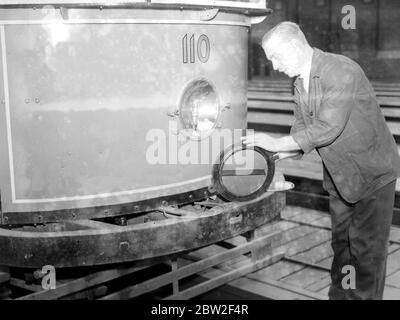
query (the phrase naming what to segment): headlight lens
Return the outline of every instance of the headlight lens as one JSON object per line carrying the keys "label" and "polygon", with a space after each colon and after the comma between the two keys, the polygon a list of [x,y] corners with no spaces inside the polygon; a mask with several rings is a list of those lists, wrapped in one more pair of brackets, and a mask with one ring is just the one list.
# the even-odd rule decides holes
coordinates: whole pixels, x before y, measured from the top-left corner
{"label": "headlight lens", "polygon": [[202,79],[190,83],[184,92],[180,104],[180,116],[183,127],[188,134],[195,138],[200,138],[210,133],[216,126],[220,112],[218,96],[213,86],[207,81]]}

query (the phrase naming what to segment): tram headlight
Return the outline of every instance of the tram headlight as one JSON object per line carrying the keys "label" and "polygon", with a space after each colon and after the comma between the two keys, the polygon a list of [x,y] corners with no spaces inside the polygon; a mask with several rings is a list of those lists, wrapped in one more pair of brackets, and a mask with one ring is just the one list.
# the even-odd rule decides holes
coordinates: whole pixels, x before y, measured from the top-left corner
{"label": "tram headlight", "polygon": [[180,118],[184,131],[194,138],[200,138],[211,133],[211,132],[216,126],[220,113],[219,100],[215,89],[207,80],[199,79],[190,83],[185,90],[182,96],[180,104]]}

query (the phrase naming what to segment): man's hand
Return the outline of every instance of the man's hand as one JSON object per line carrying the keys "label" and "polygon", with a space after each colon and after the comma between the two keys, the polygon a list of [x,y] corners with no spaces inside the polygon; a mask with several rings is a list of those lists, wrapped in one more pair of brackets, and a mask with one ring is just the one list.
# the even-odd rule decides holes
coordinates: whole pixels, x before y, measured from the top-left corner
{"label": "man's hand", "polygon": [[256,146],[264,149],[271,152],[276,152],[280,151],[279,144],[279,139],[275,138],[263,133],[255,133],[253,134],[245,136],[247,137],[242,137],[242,143],[246,145],[248,147],[252,147]]}
{"label": "man's hand", "polygon": [[263,133],[256,133],[245,136],[247,137],[242,137],[242,143],[248,147],[252,147],[257,146],[271,152],[287,152],[300,151],[301,149],[297,143],[291,136],[287,136],[279,138],[274,138],[267,134]]}

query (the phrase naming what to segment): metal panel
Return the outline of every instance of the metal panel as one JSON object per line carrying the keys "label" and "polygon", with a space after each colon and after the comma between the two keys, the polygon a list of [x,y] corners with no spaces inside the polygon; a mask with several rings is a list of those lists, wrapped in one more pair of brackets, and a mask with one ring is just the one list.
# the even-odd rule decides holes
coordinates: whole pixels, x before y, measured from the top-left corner
{"label": "metal panel", "polygon": [[[162,23],[106,20],[90,22],[81,12],[80,19],[61,24],[45,21],[41,24],[6,23],[13,20],[8,14],[1,27],[0,100],[4,101],[0,109],[0,151],[2,206],[3,212],[54,210],[88,207],[133,202],[198,189],[208,185],[212,165],[188,165],[178,164],[150,165],[145,153],[152,144],[146,137],[150,129],[158,129],[167,134],[167,140],[176,139],[171,133],[168,112],[176,108],[185,85],[196,77],[207,78],[217,89],[222,106],[229,104],[235,112],[224,112],[221,125],[230,128],[244,128],[246,112],[247,60],[247,28],[206,23],[189,24],[190,14],[180,14],[181,23]],[[210,45],[210,56],[207,62],[182,63],[182,40],[185,35],[193,35],[196,40],[202,35],[207,35]],[[191,141],[188,150],[199,149],[199,142]],[[237,20],[237,15],[226,14],[226,16]],[[186,140],[177,143],[184,146]]]}
{"label": "metal panel", "polygon": [[119,0],[109,0],[105,1],[93,0],[64,0],[60,1],[52,0],[2,0],[1,5],[70,5],[74,4],[81,5],[103,5],[107,6],[114,5],[116,6],[121,5],[131,5],[147,3],[156,4],[186,5],[211,6],[215,7],[220,6],[236,8],[241,8],[266,9],[266,0],[189,0],[185,1],[163,0],[127,0],[123,1]]}

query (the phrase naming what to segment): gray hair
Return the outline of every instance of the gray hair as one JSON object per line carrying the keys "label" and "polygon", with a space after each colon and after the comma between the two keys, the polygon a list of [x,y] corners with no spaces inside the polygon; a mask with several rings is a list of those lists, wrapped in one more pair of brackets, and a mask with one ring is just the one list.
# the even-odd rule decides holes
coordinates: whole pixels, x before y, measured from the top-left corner
{"label": "gray hair", "polygon": [[268,43],[269,40],[273,37],[277,37],[280,39],[288,41],[294,40],[303,44],[308,44],[308,43],[304,34],[300,28],[296,23],[286,21],[280,23],[270,30],[264,35],[262,39],[261,44],[263,46]]}

